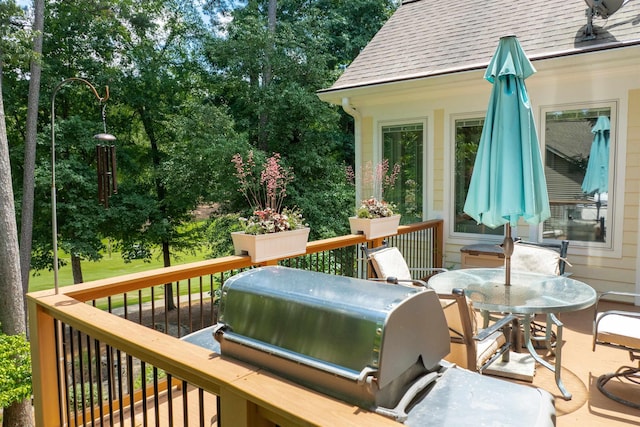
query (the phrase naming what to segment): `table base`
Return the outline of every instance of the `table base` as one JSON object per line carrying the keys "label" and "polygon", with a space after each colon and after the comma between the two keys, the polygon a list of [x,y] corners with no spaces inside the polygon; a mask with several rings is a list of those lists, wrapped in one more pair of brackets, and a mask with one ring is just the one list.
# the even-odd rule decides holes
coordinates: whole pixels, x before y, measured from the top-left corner
{"label": "table base", "polygon": [[527,353],[522,353],[510,352],[509,361],[505,362],[500,358],[498,359],[483,371],[484,374],[530,382],[533,382],[533,378],[535,374],[535,365],[536,363],[533,357]]}
{"label": "table base", "polygon": [[[547,330],[550,331],[553,324],[557,329],[556,336],[555,359],[555,363],[551,363],[541,358],[534,347],[531,339],[530,330],[530,326],[532,319],[532,314],[524,314],[524,331],[526,347],[533,358],[540,364],[554,373],[556,384],[562,395],[565,400],[571,400],[572,395],[566,388],[561,378],[562,361],[561,354],[563,343],[562,339],[563,325],[561,321],[554,314],[550,313],[547,316]],[[546,342],[550,347],[550,341]]]}

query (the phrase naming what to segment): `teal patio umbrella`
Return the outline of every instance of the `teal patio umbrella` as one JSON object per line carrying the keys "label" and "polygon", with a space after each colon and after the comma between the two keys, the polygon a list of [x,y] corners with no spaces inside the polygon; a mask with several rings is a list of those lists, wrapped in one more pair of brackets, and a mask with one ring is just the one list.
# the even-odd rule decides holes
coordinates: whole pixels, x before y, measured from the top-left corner
{"label": "teal patio umbrella", "polygon": [[537,224],[550,217],[550,210],[545,176],[532,109],[525,85],[525,79],[536,72],[515,36],[506,36],[501,38],[484,76],[493,86],[465,204],[464,211],[478,222],[494,229],[505,224],[505,236],[503,248],[505,254],[506,284],[510,285],[510,266],[513,243],[510,226],[515,226],[520,218],[531,224]]}
{"label": "teal patio umbrella", "polygon": [[596,205],[597,209],[597,217],[599,217],[600,203],[600,194],[608,192],[608,177],[609,155],[610,127],[610,122],[608,117],[604,116],[600,116],[593,127],[592,132],[594,136],[591,148],[585,176],[581,186],[583,192],[587,194],[597,193]]}

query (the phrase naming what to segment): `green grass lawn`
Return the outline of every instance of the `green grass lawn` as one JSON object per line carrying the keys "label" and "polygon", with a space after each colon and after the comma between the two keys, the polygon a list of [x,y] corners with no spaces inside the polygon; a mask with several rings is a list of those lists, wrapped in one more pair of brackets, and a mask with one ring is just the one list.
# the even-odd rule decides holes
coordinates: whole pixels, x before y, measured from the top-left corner
{"label": "green grass lawn", "polygon": [[[99,262],[82,261],[82,268],[83,278],[85,282],[133,273],[150,270],[163,267],[161,254],[154,254],[150,262],[144,262],[141,260],[135,260],[126,264],[119,252],[114,252],[105,255]],[[39,271],[35,276],[32,274],[29,284],[30,291],[53,289],[54,285],[53,271]],[[60,258],[68,263],[58,271],[58,283],[60,287],[73,284],[73,280],[70,259],[68,255],[61,253]],[[172,259],[172,265],[184,264],[207,259],[204,252],[200,251],[194,255],[190,254],[182,254],[178,260]]]}

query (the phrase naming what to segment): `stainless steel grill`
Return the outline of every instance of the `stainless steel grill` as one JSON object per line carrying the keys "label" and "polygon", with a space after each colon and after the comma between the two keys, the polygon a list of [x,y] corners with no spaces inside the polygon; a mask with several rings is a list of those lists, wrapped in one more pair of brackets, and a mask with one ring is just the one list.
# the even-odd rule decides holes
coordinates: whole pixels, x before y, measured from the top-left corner
{"label": "stainless steel grill", "polygon": [[[264,368],[313,389],[365,408],[374,410],[410,425],[420,425],[427,420],[435,419],[428,407],[433,407],[445,421],[442,425],[450,425],[450,418],[441,409],[455,399],[455,394],[468,392],[473,387],[482,388],[487,385],[506,394],[507,407],[514,391],[523,392],[522,406],[511,402],[512,409],[522,411],[511,419],[525,426],[527,416],[523,411],[529,411],[543,422],[529,425],[552,425],[553,406],[545,413],[551,396],[542,396],[537,390],[481,376],[462,369],[450,369],[450,365],[442,360],[449,352],[449,336],[447,324],[437,295],[430,289],[396,285],[281,267],[263,267],[241,273],[227,280],[223,286],[219,322],[212,330],[221,354]],[[474,418],[500,420],[493,402],[493,408]],[[438,396],[431,396],[431,388],[443,389]],[[411,417],[408,407],[417,415]]]}

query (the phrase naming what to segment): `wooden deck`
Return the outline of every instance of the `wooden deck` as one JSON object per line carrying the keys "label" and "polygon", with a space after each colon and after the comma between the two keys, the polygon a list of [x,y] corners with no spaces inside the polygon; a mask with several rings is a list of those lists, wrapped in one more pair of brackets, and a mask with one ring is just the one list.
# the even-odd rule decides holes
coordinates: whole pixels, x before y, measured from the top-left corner
{"label": "wooden deck", "polygon": [[[564,400],[555,384],[553,373],[538,364],[532,385],[545,389],[555,396],[558,427],[591,427],[604,426],[608,427],[640,425],[640,411],[623,405],[607,398],[597,389],[595,381],[602,374],[615,371],[621,366],[630,364],[628,354],[623,351],[599,346],[592,352],[592,331],[593,307],[573,313],[564,313],[559,317],[564,325],[564,337],[562,378],[569,392],[573,394],[573,398],[568,401]],[[629,398],[640,402],[640,386],[625,386]],[[630,310],[630,305],[603,303],[603,308],[623,307]],[[639,312],[640,307],[634,307]]]}

